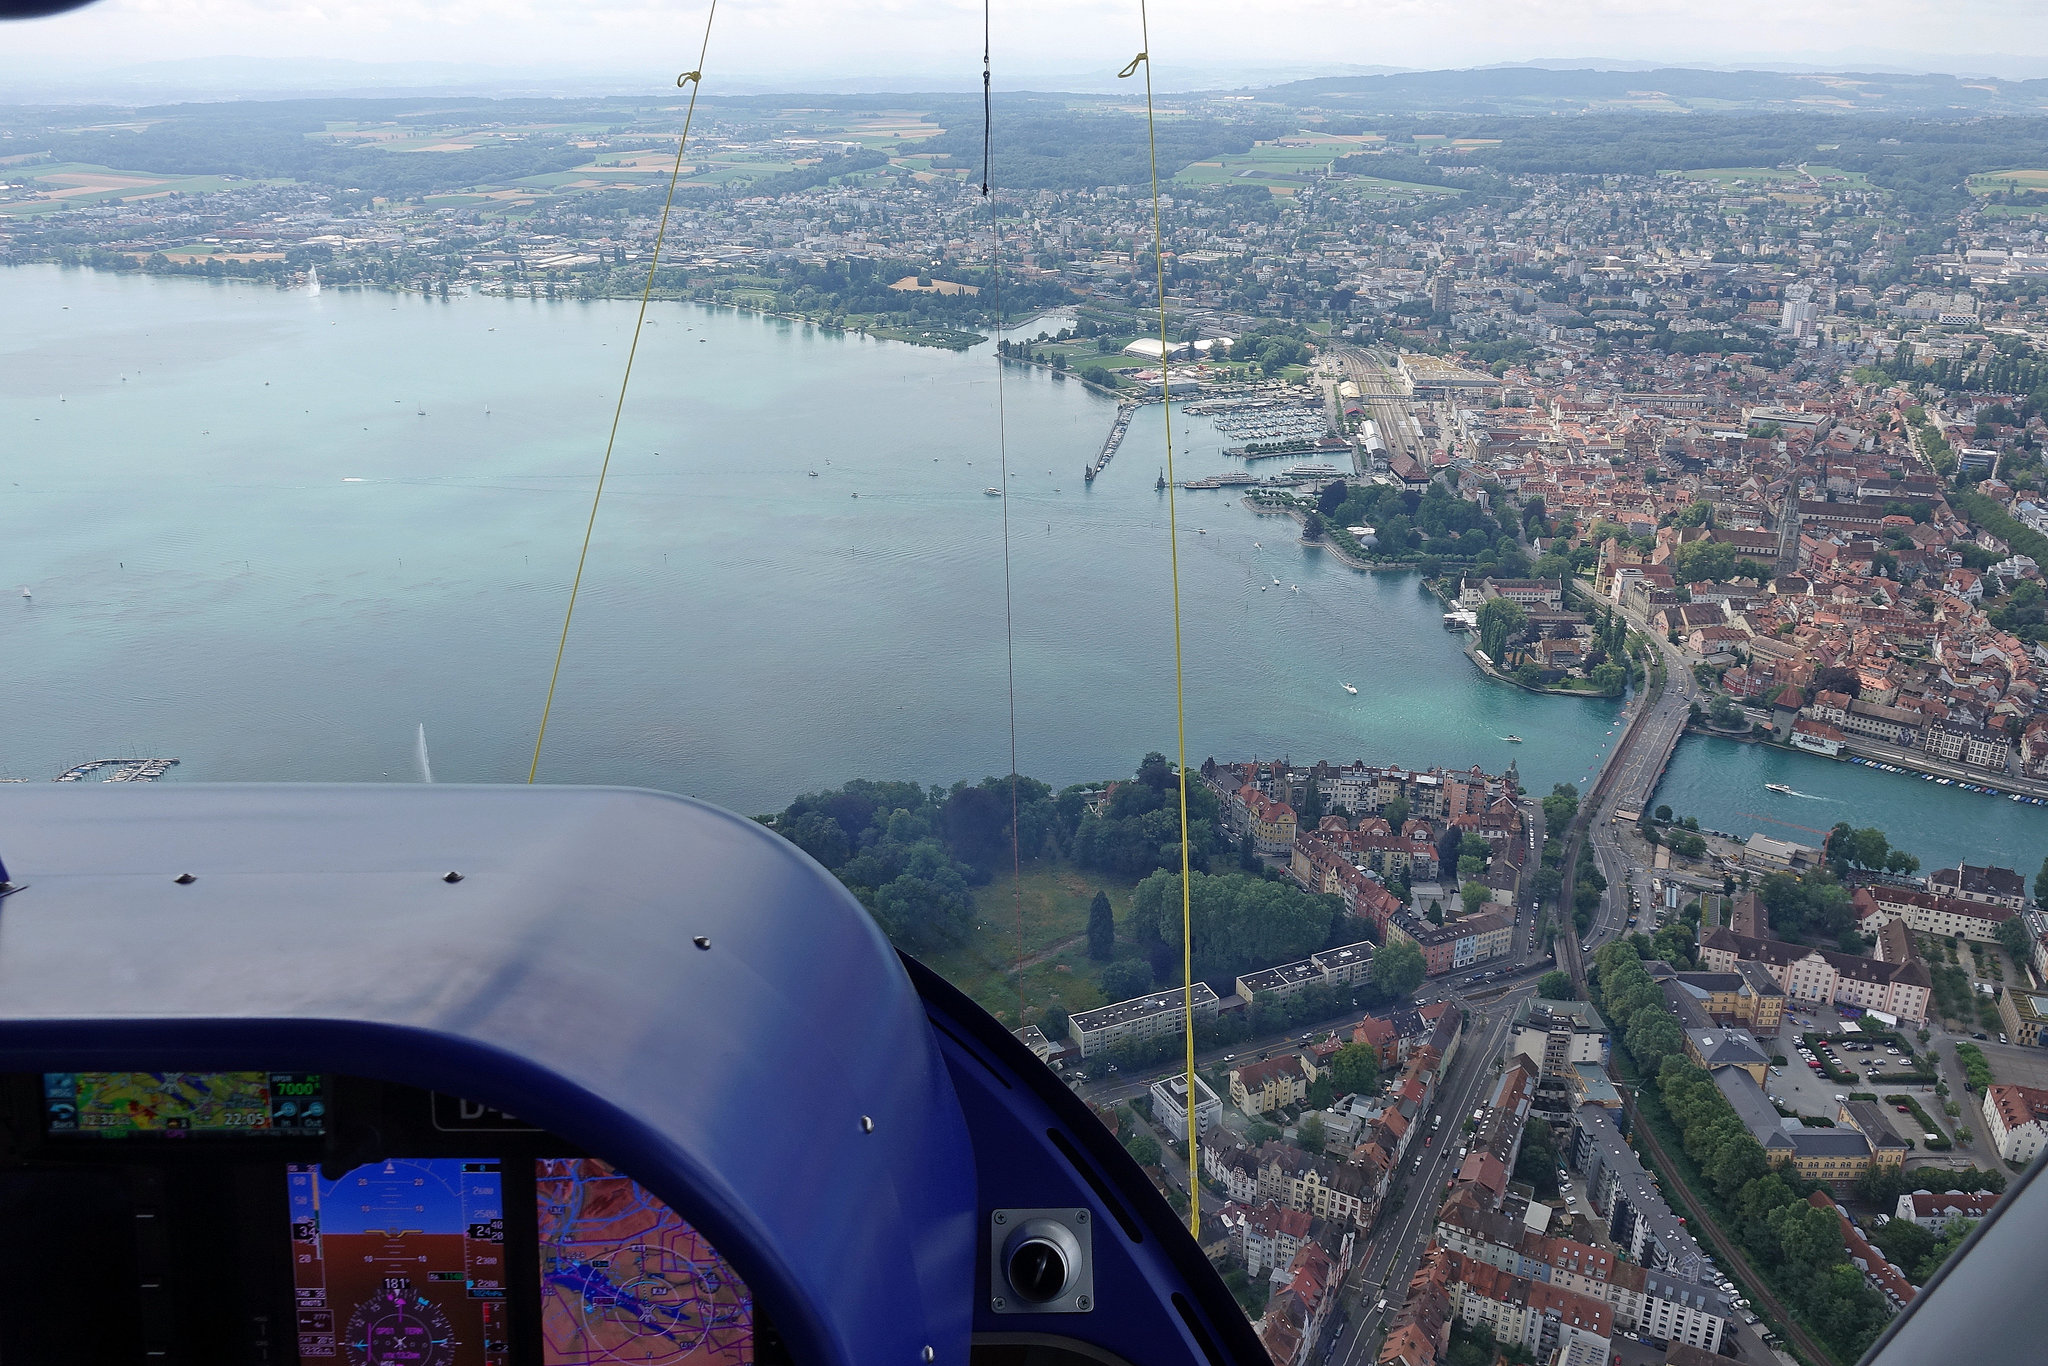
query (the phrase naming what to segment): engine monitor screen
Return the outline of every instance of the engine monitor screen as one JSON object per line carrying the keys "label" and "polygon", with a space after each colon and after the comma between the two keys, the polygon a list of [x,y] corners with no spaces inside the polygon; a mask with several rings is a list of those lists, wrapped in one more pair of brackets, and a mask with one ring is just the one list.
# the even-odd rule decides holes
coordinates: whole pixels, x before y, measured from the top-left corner
{"label": "engine monitor screen", "polygon": [[320,1073],[249,1072],[100,1072],[48,1073],[43,1076],[45,1126],[50,1135],[107,1137],[228,1135],[319,1137],[326,1129],[325,1087]]}
{"label": "engine monitor screen", "polygon": [[592,1366],[596,1363],[627,1362],[664,1366],[743,1366],[754,1357],[754,1315],[749,1290],[702,1235],[636,1182],[596,1159],[542,1159],[535,1164],[542,1304],[543,1361],[548,1366]]}
{"label": "engine monitor screen", "polygon": [[503,1366],[507,1360],[502,1185],[500,1162],[451,1159],[395,1159],[361,1166],[332,1181],[315,1166],[287,1166],[299,1357],[302,1362],[351,1366]]}

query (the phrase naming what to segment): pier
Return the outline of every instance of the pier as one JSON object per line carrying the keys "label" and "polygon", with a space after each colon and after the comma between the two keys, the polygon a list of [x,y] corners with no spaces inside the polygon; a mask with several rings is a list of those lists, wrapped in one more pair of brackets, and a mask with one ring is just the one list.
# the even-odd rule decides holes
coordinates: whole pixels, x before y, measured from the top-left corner
{"label": "pier", "polygon": [[1135,401],[1121,402],[1111,429],[1096,460],[1084,469],[1084,481],[1092,483],[1114,456],[1140,403]]}
{"label": "pier", "polygon": [[103,769],[114,769],[113,773],[99,780],[106,782],[151,782],[163,777],[171,767],[179,764],[179,758],[111,758],[91,760],[66,770],[55,778],[55,782],[80,782]]}

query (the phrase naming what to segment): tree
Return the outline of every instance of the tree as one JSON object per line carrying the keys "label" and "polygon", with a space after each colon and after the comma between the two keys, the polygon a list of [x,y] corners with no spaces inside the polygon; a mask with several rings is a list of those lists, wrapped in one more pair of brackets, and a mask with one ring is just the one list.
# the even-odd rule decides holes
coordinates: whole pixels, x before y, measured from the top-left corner
{"label": "tree", "polygon": [[1577,988],[1569,974],[1561,970],[1553,970],[1540,977],[1537,984],[1537,992],[1540,997],[1553,1000],[1571,1000],[1577,997]]}
{"label": "tree", "polygon": [[[1396,834],[1400,833],[1408,818],[1411,808],[1408,799],[1404,796],[1396,796],[1385,804],[1382,814]],[[2048,873],[2048,860],[2044,860],[2044,873]]]}
{"label": "tree", "polygon": [[1325,1071],[1308,1087],[1307,1104],[1311,1109],[1321,1110],[1329,1108],[1335,1099],[1335,1089],[1329,1073]]}
{"label": "tree", "polygon": [[1608,697],[1619,697],[1627,684],[1627,669],[1622,665],[1610,661],[1594,666],[1589,675],[1590,680],[1602,695]]}
{"label": "tree", "polygon": [[1504,597],[1496,597],[1483,604],[1476,614],[1480,637],[1480,649],[1491,659],[1499,663],[1507,647],[1527,627],[1527,611],[1518,603]]}
{"label": "tree", "polygon": [[1375,1094],[1379,1088],[1379,1063],[1376,1051],[1369,1043],[1353,1042],[1342,1047],[1332,1056],[1328,1072],[1335,1094]]}
{"label": "tree", "polygon": [[1380,947],[1375,954],[1372,973],[1375,984],[1387,996],[1405,996],[1413,992],[1426,977],[1426,969],[1421,949],[1410,940],[1395,940]]}
{"label": "tree", "polygon": [[1310,1113],[1298,1123],[1296,1134],[1296,1143],[1303,1150],[1312,1154],[1319,1154],[1323,1149],[1326,1139],[1325,1125],[1319,1113]]}
{"label": "tree", "polygon": [[1297,828],[1306,831],[1313,830],[1318,827],[1325,813],[1325,803],[1317,779],[1310,777],[1302,808],[1298,815]]}
{"label": "tree", "polygon": [[1460,895],[1466,915],[1476,914],[1481,906],[1491,898],[1491,889],[1482,881],[1474,880],[1464,883],[1460,890]]}
{"label": "tree", "polygon": [[1105,892],[1098,889],[1091,903],[1087,927],[1088,952],[1091,957],[1098,960],[1107,960],[1113,956],[1115,944],[1115,926],[1111,905]]}
{"label": "tree", "polygon": [[1549,833],[1553,838],[1562,839],[1564,835],[1564,828],[1569,825],[1576,815],[1578,807],[1578,791],[1575,785],[1568,783],[1558,783],[1553,785],[1552,793],[1541,800]]}
{"label": "tree", "polygon": [[1702,540],[1682,544],[1673,555],[1674,577],[1680,584],[1725,579],[1733,574],[1737,557],[1734,546],[1726,543]]}
{"label": "tree", "polygon": [[2024,919],[2019,916],[2013,916],[1997,924],[1995,933],[1998,941],[2011,957],[2016,965],[2029,964],[2032,944],[2030,933]]}
{"label": "tree", "polygon": [[1667,804],[1660,804],[1655,810],[1654,817],[1658,822],[1669,823],[1673,817],[1673,809]]}
{"label": "tree", "polygon": [[1349,489],[1344,481],[1338,480],[1323,487],[1318,496],[1317,509],[1325,518],[1334,517],[1349,497]]}
{"label": "tree", "polygon": [[2048,907],[2048,857],[2044,857],[2041,867],[2035,879],[2033,889],[2036,906]]}
{"label": "tree", "polygon": [[1157,1167],[1161,1160],[1161,1150],[1157,1142],[1147,1134],[1139,1133],[1128,1142],[1126,1147],[1132,1158],[1142,1167]]}
{"label": "tree", "polygon": [[1070,1032],[1070,1021],[1068,1012],[1058,1006],[1051,1006],[1046,1009],[1041,1018],[1040,1029],[1049,1041],[1058,1042],[1066,1039]]}
{"label": "tree", "polygon": [[1101,992],[1109,1002],[1116,1002],[1135,998],[1149,991],[1153,984],[1151,971],[1143,964],[1130,959],[1110,964],[1103,972],[1100,981]]}
{"label": "tree", "polygon": [[1319,511],[1311,510],[1304,517],[1302,535],[1303,539],[1313,541],[1321,538],[1325,530],[1325,519]]}

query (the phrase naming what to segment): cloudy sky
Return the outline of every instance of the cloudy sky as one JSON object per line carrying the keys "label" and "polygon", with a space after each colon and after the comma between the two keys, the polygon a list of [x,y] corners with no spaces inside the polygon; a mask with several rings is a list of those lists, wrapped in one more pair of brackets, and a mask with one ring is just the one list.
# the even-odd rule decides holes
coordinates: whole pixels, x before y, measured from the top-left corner
{"label": "cloudy sky", "polygon": [[[1435,68],[1557,58],[1942,70],[2017,76],[2048,75],[2048,32],[2042,0],[1158,0],[1152,5],[1154,62],[1163,84],[1208,84],[1354,66]],[[660,5],[624,0],[102,0],[72,14],[0,28],[0,70],[80,73],[201,59],[256,58],[286,72],[345,62],[563,73],[628,88],[692,64],[706,8],[695,0]],[[706,74],[740,84],[800,87],[808,81],[895,84],[898,77],[955,78],[978,67],[982,11],[979,0],[722,0]],[[995,0],[998,76],[1014,86],[1112,73],[1139,47],[1137,0]]]}

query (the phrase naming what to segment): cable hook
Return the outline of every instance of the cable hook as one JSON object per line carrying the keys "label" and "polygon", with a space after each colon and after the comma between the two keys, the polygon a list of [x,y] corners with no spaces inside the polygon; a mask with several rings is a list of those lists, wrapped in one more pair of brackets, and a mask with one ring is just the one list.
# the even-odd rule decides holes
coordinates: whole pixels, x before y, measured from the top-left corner
{"label": "cable hook", "polygon": [[679,75],[676,81],[676,87],[681,88],[687,83],[701,83],[701,70],[694,70]]}
{"label": "cable hook", "polygon": [[1141,51],[1121,70],[1117,74],[1119,79],[1128,78],[1135,74],[1141,64],[1145,64],[1149,62],[1148,52]]}

